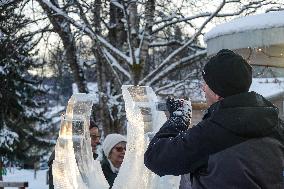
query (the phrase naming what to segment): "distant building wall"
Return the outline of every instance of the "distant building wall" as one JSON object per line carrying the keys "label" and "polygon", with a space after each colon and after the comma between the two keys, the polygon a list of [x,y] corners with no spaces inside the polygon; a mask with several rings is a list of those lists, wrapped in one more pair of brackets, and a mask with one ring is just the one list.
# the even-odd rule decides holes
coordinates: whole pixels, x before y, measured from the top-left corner
{"label": "distant building wall", "polygon": [[204,114],[205,110],[193,110],[192,121],[191,125],[193,126],[197,124],[197,123],[201,121]]}
{"label": "distant building wall", "polygon": [[207,107],[206,103],[194,102],[192,102],[192,109],[193,107],[192,115],[191,126],[194,126],[195,125],[202,120],[204,114],[207,109]]}

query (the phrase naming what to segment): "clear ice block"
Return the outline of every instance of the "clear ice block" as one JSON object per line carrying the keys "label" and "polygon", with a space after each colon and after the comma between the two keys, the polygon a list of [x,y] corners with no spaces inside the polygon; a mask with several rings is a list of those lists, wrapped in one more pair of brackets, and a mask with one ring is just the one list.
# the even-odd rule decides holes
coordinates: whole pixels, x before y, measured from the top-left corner
{"label": "clear ice block", "polygon": [[78,93],[73,95],[68,102],[65,115],[62,115],[60,131],[55,148],[55,158],[53,162],[53,180],[55,189],[92,189],[90,188],[108,189],[109,186],[103,174],[99,161],[93,159],[93,156],[91,148],[90,134],[89,132],[90,118],[93,102],[95,99],[94,95]]}

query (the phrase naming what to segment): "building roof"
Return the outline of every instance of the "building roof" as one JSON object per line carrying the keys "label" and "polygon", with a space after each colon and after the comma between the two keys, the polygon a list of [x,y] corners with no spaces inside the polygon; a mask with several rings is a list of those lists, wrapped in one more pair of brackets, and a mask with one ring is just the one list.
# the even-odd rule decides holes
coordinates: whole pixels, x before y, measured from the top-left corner
{"label": "building roof", "polygon": [[250,30],[257,30],[262,29],[273,28],[284,27],[284,19],[282,19],[284,16],[284,11],[277,11],[275,12],[269,12],[264,14],[260,14],[248,16],[243,17],[235,19],[229,22],[218,25],[209,31],[204,37],[205,41],[209,40],[209,39],[224,35],[243,32]]}
{"label": "building roof", "polygon": [[[267,54],[272,54],[271,58],[277,55],[282,57],[282,51],[284,43],[284,19],[282,19],[284,16],[284,11],[279,11],[277,12],[270,12],[268,13],[242,17],[228,22],[223,24],[218,25],[211,30],[205,35],[204,39],[207,45],[207,54],[210,55],[216,54],[219,50],[224,49],[238,50],[241,49],[255,49],[262,48],[269,49],[273,47],[273,51]],[[277,60],[270,60],[265,63],[269,65]],[[281,64],[281,62],[276,65]]]}

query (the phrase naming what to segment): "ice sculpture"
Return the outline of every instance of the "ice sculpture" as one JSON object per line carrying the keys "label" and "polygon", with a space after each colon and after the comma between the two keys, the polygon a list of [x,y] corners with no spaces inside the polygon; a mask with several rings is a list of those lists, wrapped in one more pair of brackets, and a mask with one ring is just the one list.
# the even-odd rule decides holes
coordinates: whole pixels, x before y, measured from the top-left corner
{"label": "ice sculpture", "polygon": [[53,180],[55,189],[89,189],[93,188],[104,189],[108,189],[109,186],[103,174],[100,163],[99,161],[93,159],[89,130],[89,124],[92,107],[95,96],[93,95],[79,93],[72,95],[67,105],[66,114],[62,116],[60,132],[55,148],[55,159],[53,162]]}
{"label": "ice sculpture", "polygon": [[144,153],[147,148],[149,141],[149,137],[158,131],[159,129],[166,120],[165,112],[155,110],[158,99],[153,90],[147,86],[140,86],[124,85],[122,88],[122,92],[125,103],[125,106],[128,123],[127,128],[127,150],[119,174],[116,179],[113,186],[114,189],[172,189],[179,188],[180,177],[170,176],[159,177],[146,168],[144,164]]}
{"label": "ice sculpture", "polygon": [[[60,132],[55,148],[55,159],[53,162],[53,180],[55,189],[107,189],[109,186],[103,174],[99,161],[93,159],[89,134],[89,123],[92,106],[95,96],[87,94],[75,94],[70,99],[66,110],[66,114],[62,116]],[[170,176],[159,177],[147,169],[144,164],[144,153],[149,142],[149,136],[153,135],[162,125],[166,121],[166,117],[164,113],[156,110],[157,97],[154,92],[150,87],[142,86],[123,85],[122,90],[128,122],[127,131],[127,149],[126,154],[118,175],[114,182],[112,189],[178,189],[179,185],[180,177]]]}

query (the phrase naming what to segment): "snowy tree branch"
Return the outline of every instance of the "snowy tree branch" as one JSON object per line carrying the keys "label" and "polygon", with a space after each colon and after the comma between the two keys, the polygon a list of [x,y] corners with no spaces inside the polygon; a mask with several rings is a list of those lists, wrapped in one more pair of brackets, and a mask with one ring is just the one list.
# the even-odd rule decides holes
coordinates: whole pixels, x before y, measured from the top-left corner
{"label": "snowy tree branch", "polygon": [[122,10],[124,10],[124,6],[116,0],[111,0],[111,3]]}
{"label": "snowy tree branch", "polygon": [[53,5],[50,1],[46,0],[38,0],[40,1],[47,5],[51,10],[55,11],[58,15],[62,16],[68,21],[76,27],[84,32],[90,36],[91,38],[100,43],[109,49],[114,53],[127,62],[130,63],[130,58],[123,53],[108,42],[102,37],[96,34],[88,27],[84,24],[82,24],[76,21],[61,10]]}
{"label": "snowy tree branch", "polygon": [[111,70],[115,77],[117,82],[118,82],[121,87],[122,83],[116,71],[113,69],[114,65],[117,66],[118,64],[116,60],[115,61],[114,57],[112,57],[110,53],[104,48],[103,51],[103,55],[104,53],[105,58],[110,65]]}
{"label": "snowy tree branch", "polygon": [[109,62],[112,67],[116,67],[119,71],[129,79],[131,79],[131,76],[128,71],[125,70],[118,62],[107,50],[108,49],[103,48],[103,52]]}
{"label": "snowy tree branch", "polygon": [[177,81],[173,82],[170,82],[170,83],[159,88],[154,91],[157,93],[158,93],[164,90],[166,90],[174,87],[180,84],[184,84],[185,80],[186,79],[188,78],[188,77],[184,79],[182,80]]}
{"label": "snowy tree branch", "polygon": [[156,41],[149,44],[149,47],[159,47],[166,46],[177,45],[182,46],[184,43],[182,41],[176,40],[172,39],[174,40],[164,41]]}
{"label": "snowy tree branch", "polygon": [[127,6],[123,0],[122,7],[123,5],[123,11],[125,19],[126,30],[127,34],[127,40],[129,48],[130,62],[131,66],[132,65],[136,63],[135,57],[134,50],[132,42],[134,42],[131,39],[131,31],[130,20],[129,15],[127,10]]}
{"label": "snowy tree branch", "polygon": [[[201,18],[207,17],[213,14],[211,13],[203,13],[196,15],[187,17],[177,18],[176,14],[175,16],[168,17],[155,22],[154,25],[157,25],[161,23],[165,23],[161,26],[160,26],[153,30],[152,34],[156,33],[164,29],[165,28],[178,23],[185,22],[196,19]],[[240,15],[240,14],[249,9],[255,9],[260,7],[264,5],[264,4],[261,4],[266,0],[260,0],[262,1],[257,1],[249,2],[248,4],[244,5],[243,5],[241,9],[235,12],[231,13],[216,14],[215,17],[227,17]],[[234,0],[232,1],[227,1],[226,4],[231,3],[240,3],[240,1],[238,0]],[[267,2],[265,4],[269,4],[272,2]],[[176,17],[176,20],[172,20],[175,19]]]}
{"label": "snowy tree branch", "polygon": [[205,20],[197,32],[193,35],[191,39],[186,42],[185,44],[174,51],[167,57],[164,60],[158,67],[144,78],[140,83],[140,84],[149,83],[147,84],[153,83],[153,81],[149,82],[146,81],[149,81],[153,76],[157,77],[157,75],[169,62],[169,61],[179,53],[193,42],[201,33],[201,32],[204,28],[216,15],[223,7],[225,4],[225,0],[223,0],[223,1],[219,6],[214,13],[212,13],[210,17]]}
{"label": "snowy tree branch", "polygon": [[[146,82],[146,85],[149,86],[153,85],[159,81],[163,78],[164,78],[170,73],[177,69],[181,68],[182,67],[188,66],[201,59],[205,57],[207,52],[206,50],[202,50],[204,51],[199,51],[197,52],[193,55],[183,58],[180,60],[173,63],[169,66],[167,67],[163,70],[155,75],[150,81]],[[140,85],[144,84],[141,81]]]}
{"label": "snowy tree branch", "polygon": [[184,79],[177,81],[172,81],[166,85],[163,86],[155,90],[156,93],[159,94],[163,92],[161,91],[166,91],[170,89],[171,89],[172,93],[171,91],[170,94],[174,94],[178,88],[183,87],[187,85],[188,81],[193,80],[191,79],[195,76],[192,75],[195,73],[191,73],[187,75]]}

